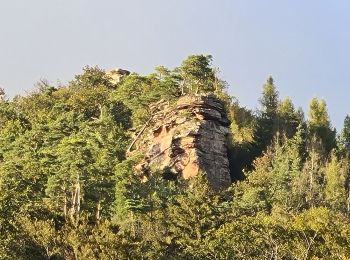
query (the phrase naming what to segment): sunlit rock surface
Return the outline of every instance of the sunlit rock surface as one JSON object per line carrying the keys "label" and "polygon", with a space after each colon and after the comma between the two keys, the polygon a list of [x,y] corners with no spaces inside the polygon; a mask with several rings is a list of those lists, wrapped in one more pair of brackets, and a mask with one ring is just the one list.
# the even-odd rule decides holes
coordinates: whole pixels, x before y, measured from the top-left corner
{"label": "sunlit rock surface", "polygon": [[150,109],[156,110],[153,115],[150,125],[144,133],[143,143],[138,145],[145,151],[145,159],[137,168],[146,175],[148,171],[166,170],[170,175],[181,176],[186,179],[197,175],[201,172],[206,173],[209,184],[216,189],[220,189],[229,186],[231,182],[229,170],[229,163],[227,155],[227,147],[229,131],[228,127],[229,125],[222,102],[213,95],[198,95],[194,96],[185,96],[179,99],[175,105],[169,106],[165,102],[160,102],[154,105]]}

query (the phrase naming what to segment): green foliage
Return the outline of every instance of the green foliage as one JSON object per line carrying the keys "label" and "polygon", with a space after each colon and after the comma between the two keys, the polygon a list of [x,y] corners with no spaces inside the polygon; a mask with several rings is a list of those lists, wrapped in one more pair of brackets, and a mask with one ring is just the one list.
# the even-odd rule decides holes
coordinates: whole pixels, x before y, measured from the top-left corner
{"label": "green foliage", "polygon": [[273,78],[270,76],[267,80],[263,87],[262,95],[260,99],[261,109],[259,112],[257,126],[255,130],[254,139],[256,148],[255,152],[255,156],[259,155],[271,144],[273,137],[278,131],[278,105],[279,101],[278,92],[275,87]]}
{"label": "green foliage", "polygon": [[292,137],[296,132],[298,127],[299,126],[303,124],[303,119],[298,113],[295,109],[293,104],[290,99],[287,97],[281,101],[278,106],[278,112],[279,116],[278,123],[278,128],[279,132],[286,134],[288,137]]}
{"label": "green foliage", "polygon": [[279,95],[277,90],[276,89],[272,76],[270,76],[267,80],[263,87],[262,96],[260,100],[261,105],[262,107],[262,111],[265,117],[269,119],[273,119],[277,112],[278,102],[278,97]]}
{"label": "green foliage", "polygon": [[308,127],[310,132],[310,136],[314,137],[321,141],[327,155],[335,146],[335,134],[336,136],[335,130],[331,129],[331,125],[325,102],[324,100],[317,100],[317,98],[312,98],[310,103],[308,123]]}
{"label": "green foliage", "polygon": [[192,189],[185,191],[177,196],[174,203],[170,205],[168,213],[169,236],[172,246],[178,248],[177,258],[200,258],[202,255],[201,249],[202,251],[205,247],[204,241],[210,237],[212,232],[222,224],[227,214],[226,213],[227,209],[225,203],[221,201],[219,196],[210,189],[204,175],[201,175],[196,179],[192,185]]}
{"label": "green foliage", "polygon": [[[11,100],[6,98],[4,91],[0,88],[0,259],[350,259],[350,178],[349,169],[350,117],[346,117],[335,148],[335,132],[331,126],[325,102],[313,99],[310,105],[309,116],[306,123],[302,110],[296,110],[291,100],[285,97],[281,102],[273,78],[269,77],[263,87],[260,110],[255,112],[241,106],[238,100],[228,95],[225,82],[219,79],[210,55],[190,55],[178,68],[171,70],[159,65],[151,75],[142,76],[134,73],[122,78],[121,82],[113,84],[105,72],[97,67],[87,67],[65,86],[53,86],[43,79],[37,83],[36,90],[25,96],[19,96]],[[231,132],[228,147],[231,175],[235,181],[227,190],[213,191],[207,182],[205,172],[188,181],[174,175],[168,168],[148,171],[141,175],[135,170],[145,158],[138,150],[129,155],[128,150],[135,127],[147,125],[160,104],[173,104],[182,95],[192,95],[213,93],[223,102],[229,119]]]}
{"label": "green foliage", "polygon": [[216,86],[216,78],[214,70],[211,68],[212,56],[210,55],[190,55],[183,61],[181,65],[178,69],[179,76],[181,79],[181,95],[188,94],[196,94],[200,93],[213,92]]}
{"label": "green foliage", "polygon": [[350,116],[347,115],[344,120],[344,125],[342,130],[341,131],[339,136],[338,137],[338,145],[339,151],[341,155],[349,158],[350,156]]}
{"label": "green foliage", "polygon": [[262,95],[260,99],[261,109],[258,113],[257,124],[255,131],[254,141],[256,148],[255,154],[259,155],[272,143],[274,135],[285,135],[290,138],[297,132],[298,126],[303,125],[303,117],[300,112],[296,111],[292,102],[288,97],[284,98],[281,102],[279,99],[279,94],[276,88],[273,78],[270,75],[263,87]]}
{"label": "green foliage", "polygon": [[344,162],[338,160],[334,154],[332,154],[331,158],[326,166],[325,173],[325,183],[326,181],[325,190],[325,200],[328,206],[333,209],[337,211],[341,211],[345,212],[348,210],[346,206],[347,199],[346,194],[346,179],[348,171],[348,167],[346,163],[344,166]]}

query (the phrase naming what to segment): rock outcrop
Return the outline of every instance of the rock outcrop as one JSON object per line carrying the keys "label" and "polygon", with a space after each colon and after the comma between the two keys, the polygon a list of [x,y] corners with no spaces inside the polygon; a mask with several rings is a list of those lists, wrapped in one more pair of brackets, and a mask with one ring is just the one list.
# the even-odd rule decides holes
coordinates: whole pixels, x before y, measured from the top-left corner
{"label": "rock outcrop", "polygon": [[198,95],[196,96],[185,96],[179,99],[175,105],[169,106],[163,102],[159,102],[149,109],[157,109],[150,121],[152,127],[144,128],[144,138],[140,145],[141,150],[145,150],[145,160],[137,167],[146,177],[149,170],[166,170],[168,175],[176,176],[180,175],[186,179],[197,175],[201,172],[205,172],[209,183],[214,189],[221,189],[229,186],[231,182],[229,170],[229,163],[227,155],[227,147],[229,131],[228,129],[229,123],[224,110],[222,102],[213,95]]}
{"label": "rock outcrop", "polygon": [[116,84],[120,82],[123,77],[130,74],[130,72],[126,70],[118,68],[113,69],[106,72],[106,74],[111,78],[111,82],[114,84]]}

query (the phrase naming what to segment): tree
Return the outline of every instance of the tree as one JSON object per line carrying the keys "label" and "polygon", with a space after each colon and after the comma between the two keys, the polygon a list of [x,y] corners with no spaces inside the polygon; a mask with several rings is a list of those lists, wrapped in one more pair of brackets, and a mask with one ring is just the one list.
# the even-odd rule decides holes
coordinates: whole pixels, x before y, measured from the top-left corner
{"label": "tree", "polygon": [[151,118],[152,114],[148,106],[153,102],[157,101],[160,96],[153,95],[152,80],[146,77],[140,76],[136,74],[132,74],[125,78],[121,83],[116,91],[112,93],[112,100],[123,103],[132,113],[132,118],[133,126],[136,127],[144,124]]}
{"label": "tree", "polygon": [[271,178],[272,178],[271,183],[269,187],[270,193],[272,197],[272,205],[280,207],[286,210],[291,210],[296,207],[297,207],[295,195],[293,192],[294,186],[296,182],[299,177],[302,166],[302,130],[300,126],[297,133],[292,138],[285,140],[283,145],[281,147],[277,147],[272,163]]}
{"label": "tree", "polygon": [[168,235],[169,243],[168,248],[174,250],[170,256],[170,258],[195,259],[202,259],[209,256],[206,255],[206,246],[204,242],[206,239],[210,239],[214,231],[223,224],[226,215],[229,208],[225,204],[221,199],[219,195],[214,193],[208,185],[204,175],[199,175],[194,181],[191,188],[184,191],[175,197],[175,202],[169,206],[167,222],[169,230]]}
{"label": "tree", "polygon": [[344,120],[344,124],[339,136],[338,137],[338,148],[340,152],[341,156],[348,158],[350,157],[350,116],[348,115],[347,115]]}
{"label": "tree", "polygon": [[274,83],[274,79],[270,76],[269,76],[266,82],[263,86],[262,96],[259,101],[261,105],[262,109],[261,108],[262,115],[269,119],[273,119],[275,118],[277,114],[278,102],[278,97],[279,95]]}
{"label": "tree", "polygon": [[4,89],[0,87],[0,101],[2,101],[6,98],[5,97],[6,94]]}
{"label": "tree", "polygon": [[[170,101],[172,101],[177,98],[181,96],[181,92],[179,80],[180,80],[178,76],[172,71],[162,66],[159,66],[155,68],[155,73],[154,73],[157,80],[152,81],[152,83],[154,90],[153,92],[158,96],[158,99],[164,99]],[[151,73],[150,78],[154,77]]]}
{"label": "tree", "polygon": [[112,82],[110,77],[102,70],[97,66],[94,67],[86,66],[83,69],[83,73],[76,75],[74,79],[70,83],[71,87],[80,89],[83,88],[88,88],[92,89],[98,87],[103,86],[107,88],[114,88],[114,86]]}
{"label": "tree", "polygon": [[263,87],[262,95],[259,101],[261,105],[261,108],[258,115],[257,126],[254,139],[255,139],[256,151],[256,155],[260,155],[266,148],[271,143],[273,136],[277,133],[278,129],[278,110],[277,112],[279,102],[278,97],[278,92],[275,87],[273,78],[270,76],[267,80]]}
{"label": "tree", "polygon": [[92,173],[90,166],[94,161],[91,151],[87,145],[86,140],[79,136],[73,135],[65,139],[64,138],[57,148],[56,157],[57,155],[57,162],[59,166],[57,171],[49,177],[46,191],[48,195],[64,217],[71,220],[74,224],[78,222],[83,207],[82,203],[84,199],[85,184],[87,184]]}
{"label": "tree", "polygon": [[285,134],[287,137],[291,137],[296,133],[298,126],[302,124],[303,123],[300,117],[295,109],[293,104],[291,100],[287,97],[286,96],[278,105],[278,130],[281,134]]}
{"label": "tree", "polygon": [[257,158],[254,162],[254,170],[248,173],[246,181],[236,185],[234,190],[239,198],[237,202],[239,208],[244,209],[243,213],[247,211],[253,212],[262,211],[270,212],[275,206],[286,211],[290,211],[297,206],[297,196],[294,192],[294,187],[299,177],[302,166],[302,156],[301,152],[302,140],[302,130],[300,127],[293,138],[277,141],[276,139],[274,142],[261,157]]}
{"label": "tree", "polygon": [[297,180],[296,180],[294,193],[298,199],[298,209],[313,207],[320,204],[324,200],[324,195],[323,191],[325,171],[324,164],[324,151],[322,143],[314,137],[308,144],[306,152],[307,152],[307,157],[304,163],[301,171]]}
{"label": "tree", "polygon": [[9,256],[18,260],[19,254],[26,254],[35,258],[36,254],[36,250],[26,236],[21,228],[20,217],[25,216],[32,218],[39,218],[44,215],[48,215],[48,211],[41,202],[45,196],[44,190],[46,179],[45,170],[40,164],[38,160],[41,157],[39,151],[42,144],[43,132],[37,131],[28,131],[16,139],[12,144],[14,149],[10,149],[4,153],[4,160],[0,162],[0,251],[5,250]]}
{"label": "tree", "polygon": [[344,162],[338,160],[334,152],[331,156],[330,162],[327,163],[325,171],[325,200],[328,206],[336,211],[345,212],[350,210],[346,206],[347,204],[346,180],[348,169],[347,164],[344,164]]}
{"label": "tree", "polygon": [[181,87],[181,91],[182,95],[187,94],[196,94],[200,93],[213,92],[215,89],[215,71],[211,68],[212,56],[210,55],[190,55],[183,61],[181,65],[178,69],[180,77],[182,80]]}
{"label": "tree", "polygon": [[327,155],[335,146],[335,130],[331,129],[331,125],[328,114],[325,101],[320,99],[320,101],[316,98],[312,98],[310,104],[309,109],[308,128],[310,132],[310,136],[320,140],[325,149]]}
{"label": "tree", "polygon": [[231,177],[234,180],[243,179],[244,175],[243,173],[243,169],[250,169],[253,161],[256,155],[252,152],[254,148],[253,143],[254,139],[254,128],[255,130],[256,119],[251,111],[246,108],[239,105],[238,100],[232,99],[227,108],[229,121],[231,122],[230,128],[231,132],[231,140],[230,144],[228,148],[228,153]]}

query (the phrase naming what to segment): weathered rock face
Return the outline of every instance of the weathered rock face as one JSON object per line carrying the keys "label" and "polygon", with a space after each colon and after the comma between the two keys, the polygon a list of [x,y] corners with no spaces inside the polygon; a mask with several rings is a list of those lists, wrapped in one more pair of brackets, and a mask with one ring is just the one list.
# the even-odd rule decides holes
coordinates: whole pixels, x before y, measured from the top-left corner
{"label": "weathered rock face", "polygon": [[229,186],[231,182],[229,170],[229,164],[227,156],[228,127],[229,123],[226,116],[223,105],[214,95],[199,95],[195,96],[185,96],[179,99],[175,106],[169,107],[160,103],[156,104],[158,111],[154,115],[151,121],[152,126],[148,131],[148,135],[142,145],[145,152],[145,159],[138,168],[147,174],[147,169],[158,170],[168,169],[168,171],[175,175],[180,175],[186,179],[199,174],[199,172],[205,172],[210,185],[215,189],[220,189]]}

